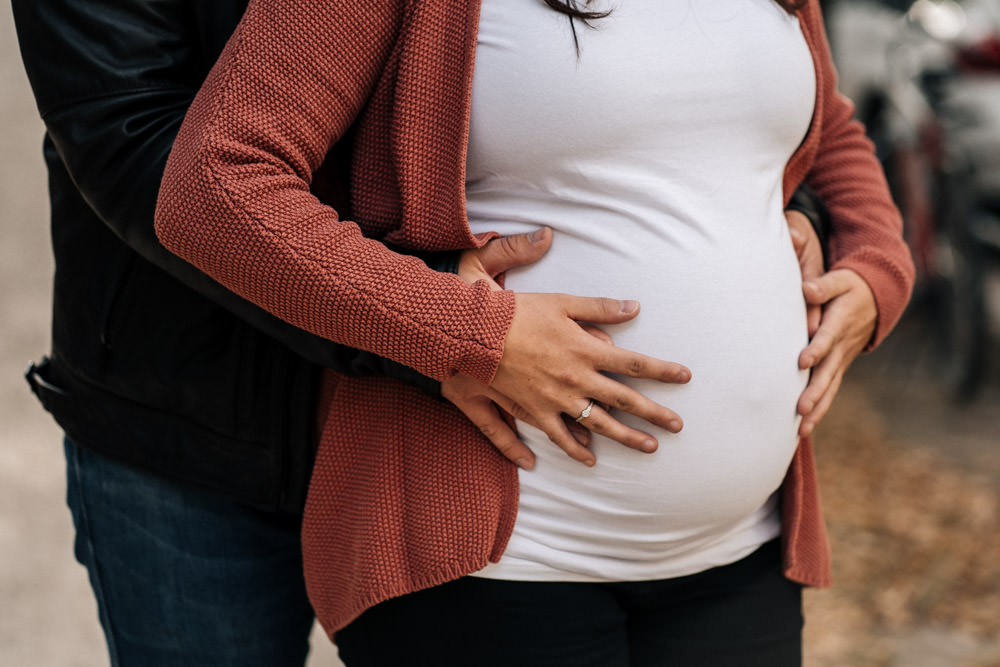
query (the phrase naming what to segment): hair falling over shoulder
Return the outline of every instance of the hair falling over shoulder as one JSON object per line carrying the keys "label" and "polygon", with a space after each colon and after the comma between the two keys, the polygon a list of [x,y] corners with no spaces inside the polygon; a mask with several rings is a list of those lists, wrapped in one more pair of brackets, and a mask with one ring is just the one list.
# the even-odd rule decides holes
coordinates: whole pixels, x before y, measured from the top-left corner
{"label": "hair falling over shoulder", "polygon": [[[580,45],[574,21],[578,19],[588,26],[592,26],[591,21],[608,16],[612,10],[595,11],[587,9],[591,0],[583,0],[583,8],[581,9],[577,0],[544,0],[545,4],[554,10],[568,16],[572,33],[574,46],[579,57],[580,51]],[[774,0],[787,12],[792,13],[806,5],[807,0]]]}
{"label": "hair falling over shoulder", "polygon": [[[585,22],[605,17],[611,13],[611,10],[599,11],[593,11],[586,8],[590,4],[590,0],[583,0],[583,8],[580,8],[579,3],[575,0],[543,0],[547,5],[554,10]],[[805,5],[807,0],[775,0],[782,8],[789,12],[793,12],[801,8]]]}

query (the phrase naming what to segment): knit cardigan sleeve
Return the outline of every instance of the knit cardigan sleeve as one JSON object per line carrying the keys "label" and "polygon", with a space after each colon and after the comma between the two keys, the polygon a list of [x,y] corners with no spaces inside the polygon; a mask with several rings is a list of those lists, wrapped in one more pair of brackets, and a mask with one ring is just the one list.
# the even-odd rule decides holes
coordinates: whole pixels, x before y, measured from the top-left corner
{"label": "knit cardigan sleeve", "polygon": [[440,381],[459,371],[488,384],[498,368],[514,307],[513,293],[493,290],[484,281],[469,286],[456,276],[432,272],[420,260],[394,253],[309,193],[310,180],[330,149],[352,127],[390,63],[399,32],[405,28],[403,0],[358,3],[329,0],[283,0],[279,2],[253,2],[187,114],[166,167],[157,205],[156,231],[163,244],[235,292],[297,326],[327,338],[388,357]]}
{"label": "knit cardigan sleeve", "polygon": [[912,258],[902,235],[902,218],[892,199],[881,167],[862,125],[853,118],[854,105],[837,91],[837,79],[823,25],[818,2],[812,1],[801,15],[818,68],[819,100],[813,135],[819,138],[812,161],[803,179],[819,196],[828,208],[832,223],[829,252],[830,269],[851,269],[860,275],[873,291],[878,311],[878,322],[868,349],[877,346],[895,326],[909,301],[915,274]]}

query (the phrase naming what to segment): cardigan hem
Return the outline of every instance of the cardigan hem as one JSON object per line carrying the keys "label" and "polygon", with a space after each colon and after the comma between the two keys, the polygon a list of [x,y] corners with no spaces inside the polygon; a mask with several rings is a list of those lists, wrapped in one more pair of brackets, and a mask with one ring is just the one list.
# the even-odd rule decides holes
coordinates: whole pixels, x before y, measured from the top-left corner
{"label": "cardigan hem", "polygon": [[411,578],[404,582],[371,588],[369,593],[363,597],[357,598],[351,607],[339,614],[331,614],[322,616],[317,612],[317,618],[329,638],[335,643],[335,633],[355,620],[368,609],[386,600],[434,587],[465,576],[486,567],[488,560],[485,556],[470,562],[457,562],[437,569],[422,576]]}

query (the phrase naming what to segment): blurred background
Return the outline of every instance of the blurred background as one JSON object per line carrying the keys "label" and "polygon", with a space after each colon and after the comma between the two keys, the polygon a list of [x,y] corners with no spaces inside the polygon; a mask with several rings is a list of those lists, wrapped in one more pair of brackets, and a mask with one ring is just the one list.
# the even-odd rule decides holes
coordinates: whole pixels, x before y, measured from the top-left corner
{"label": "blurred background", "polygon": [[[1000,0],[834,1],[823,3],[843,91],[857,101],[906,221],[906,234],[920,272],[914,300],[899,328],[881,349],[860,359],[849,374],[837,402],[816,436],[823,500],[834,549],[835,589],[806,593],[806,667],[997,667],[1000,663]],[[34,400],[21,376],[29,361],[46,352],[52,267],[48,247],[48,209],[41,153],[42,130],[18,56],[9,7],[5,2],[0,15],[0,210],[4,242],[0,247],[0,554],[0,664],[81,667],[108,664],[85,572],[72,557],[72,526],[65,505],[60,432]],[[324,638],[316,634],[310,667],[339,664]]]}

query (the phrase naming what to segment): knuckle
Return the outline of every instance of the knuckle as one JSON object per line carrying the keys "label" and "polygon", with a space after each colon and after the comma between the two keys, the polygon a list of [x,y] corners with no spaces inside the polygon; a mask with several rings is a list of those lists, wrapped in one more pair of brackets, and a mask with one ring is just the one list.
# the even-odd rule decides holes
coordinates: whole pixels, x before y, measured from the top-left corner
{"label": "knuckle", "polygon": [[504,236],[499,239],[500,248],[503,254],[508,257],[516,254],[517,250],[517,244],[516,237]]}
{"label": "knuckle", "polygon": [[492,440],[500,434],[501,430],[494,422],[484,422],[477,424],[477,427],[481,433],[489,439]]}
{"label": "knuckle", "polygon": [[494,441],[492,443],[496,450],[506,457],[511,459],[515,451],[515,448],[513,444],[505,441],[503,442],[498,442]]}
{"label": "knuckle", "polygon": [[822,352],[827,350],[832,346],[834,339],[833,334],[826,328],[821,327],[812,340],[810,347],[814,347],[818,351]]}
{"label": "knuckle", "polygon": [[553,444],[567,452],[571,452],[574,448],[574,442],[571,437],[568,442],[561,434],[555,433],[547,433],[548,438]]}
{"label": "knuckle", "polygon": [[602,313],[607,316],[612,317],[620,313],[621,308],[620,303],[616,300],[604,297],[599,298],[599,307]]}
{"label": "knuckle", "polygon": [[630,411],[634,408],[635,404],[631,397],[627,395],[618,395],[613,398],[614,407],[626,411]]}
{"label": "knuckle", "polygon": [[563,368],[558,368],[553,373],[553,379],[561,386],[572,386],[574,383],[574,375],[569,369]]}
{"label": "knuckle", "polygon": [[585,421],[586,428],[592,432],[602,435],[609,435],[609,424],[598,416],[594,415]]}
{"label": "knuckle", "polygon": [[633,377],[639,377],[646,371],[647,365],[643,359],[639,358],[632,358],[627,361],[626,370],[629,375]]}
{"label": "knuckle", "polygon": [[530,418],[530,414],[521,404],[514,402],[510,407],[509,411],[511,415],[518,419],[522,421],[526,421]]}

